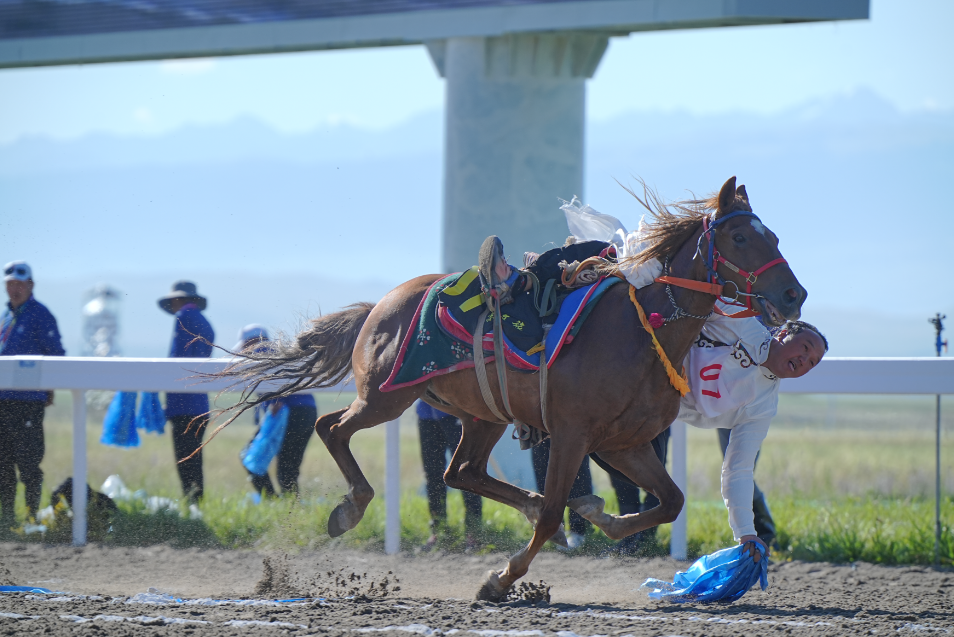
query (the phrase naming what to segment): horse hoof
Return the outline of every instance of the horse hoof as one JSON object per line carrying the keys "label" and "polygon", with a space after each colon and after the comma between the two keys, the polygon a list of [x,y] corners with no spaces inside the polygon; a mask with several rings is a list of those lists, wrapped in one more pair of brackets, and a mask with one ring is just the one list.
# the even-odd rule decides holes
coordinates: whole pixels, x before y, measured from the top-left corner
{"label": "horse hoof", "polygon": [[605,503],[603,499],[595,495],[586,495],[568,501],[567,504],[570,508],[584,518],[592,522],[592,517],[599,516],[603,513]]}
{"label": "horse hoof", "polygon": [[345,498],[332,512],[329,518],[327,527],[328,533],[331,538],[335,538],[354,528],[360,520],[362,516],[355,505]]}
{"label": "horse hoof", "polygon": [[483,583],[476,596],[477,601],[482,601],[499,602],[504,600],[510,587],[504,587],[500,580],[498,574],[491,569],[488,573]]}
{"label": "horse hoof", "polygon": [[338,511],[337,507],[332,513],[332,514],[329,518],[327,527],[328,535],[332,538],[338,537],[350,529],[342,528],[338,522],[337,515]]}

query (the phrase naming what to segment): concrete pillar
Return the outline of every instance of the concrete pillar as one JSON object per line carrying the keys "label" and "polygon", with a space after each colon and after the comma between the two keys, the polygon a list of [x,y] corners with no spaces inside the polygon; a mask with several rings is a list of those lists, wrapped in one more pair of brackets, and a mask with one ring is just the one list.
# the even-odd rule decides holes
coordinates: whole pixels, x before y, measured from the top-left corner
{"label": "concrete pillar", "polygon": [[441,75],[446,78],[446,119],[442,264],[445,272],[461,271],[476,263],[478,248],[485,237],[495,233],[503,239],[509,262],[522,267],[524,251],[540,252],[563,243],[568,233],[557,199],[583,195],[585,80],[592,76],[607,46],[607,35],[568,32],[551,34],[523,34],[486,38],[457,38],[428,43],[428,49]]}

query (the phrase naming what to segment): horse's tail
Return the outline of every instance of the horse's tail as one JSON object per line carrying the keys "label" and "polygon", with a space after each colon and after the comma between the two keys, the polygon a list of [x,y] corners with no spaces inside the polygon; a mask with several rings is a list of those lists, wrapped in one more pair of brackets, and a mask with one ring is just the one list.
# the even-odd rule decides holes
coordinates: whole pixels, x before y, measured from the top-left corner
{"label": "horse's tail", "polygon": [[364,302],[353,304],[338,312],[312,319],[309,326],[291,339],[277,342],[258,360],[245,368],[253,377],[271,381],[289,381],[280,389],[262,394],[261,401],[287,396],[303,389],[335,386],[351,374],[353,351],[359,334],[375,304]]}
{"label": "horse's tail", "polygon": [[[247,410],[267,401],[283,398],[300,391],[337,385],[351,373],[353,352],[359,334],[375,304],[362,302],[350,305],[340,311],[312,319],[306,328],[293,337],[268,342],[266,347],[250,347],[240,352],[230,352],[239,359],[221,372],[208,375],[209,379],[229,379],[234,381],[228,390],[240,391],[242,396],[236,405],[212,413],[216,417],[228,414],[228,419],[216,428],[206,442]],[[281,383],[280,387],[258,392],[263,383],[270,385]]]}

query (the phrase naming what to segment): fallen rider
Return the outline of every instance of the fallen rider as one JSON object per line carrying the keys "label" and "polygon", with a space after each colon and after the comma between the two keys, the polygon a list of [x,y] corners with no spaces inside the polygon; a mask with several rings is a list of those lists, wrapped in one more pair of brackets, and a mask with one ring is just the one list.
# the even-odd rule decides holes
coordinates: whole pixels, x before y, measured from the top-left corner
{"label": "fallen rider", "polygon": [[[755,533],[753,505],[755,461],[772,419],[777,413],[780,379],[801,377],[815,367],[828,350],[828,342],[816,326],[802,321],[790,321],[770,332],[757,318],[732,318],[712,313],[684,364],[689,374],[690,391],[682,398],[677,419],[703,429],[726,429],[731,431],[722,466],[721,489],[735,540],[744,545],[756,563],[762,558],[756,543],[768,554],[768,544]],[[618,220],[587,207],[581,208],[570,202],[564,207],[573,236],[557,257],[552,250],[535,260],[547,264],[548,273],[538,270],[541,285],[553,270],[551,264],[571,265],[570,257],[579,262],[604,253],[612,245],[622,258],[643,249],[639,231],[628,234]],[[489,237],[481,248],[479,270],[502,304],[514,294],[530,289],[527,272],[509,266],[503,256],[503,247],[497,237]],[[613,532],[613,528],[624,528],[623,517],[604,514],[602,497],[588,495],[569,501],[569,506],[616,540],[624,536]],[[637,288],[653,283],[663,269],[657,260],[649,260],[623,275]],[[583,211],[589,220],[598,219],[597,227],[608,232],[585,235],[575,223]],[[596,453],[590,457],[618,480],[632,484],[629,479],[600,459]],[[528,255],[527,262],[533,262],[536,255]],[[658,455],[662,445],[654,445]]]}
{"label": "fallen rider", "polygon": [[[768,551],[768,544],[756,535],[753,506],[755,461],[772,419],[777,413],[780,379],[801,377],[815,367],[828,350],[827,340],[815,326],[802,321],[789,321],[771,333],[755,318],[732,319],[715,314],[706,323],[685,364],[690,380],[690,391],[682,398],[677,419],[695,427],[706,429],[726,429],[731,431],[721,471],[721,490],[734,538],[741,544],[758,543]],[[606,530],[607,514],[602,513],[603,501],[596,496],[588,496],[588,502],[571,501],[570,506],[585,518]],[[618,479],[629,480],[593,454],[594,460]],[[752,547],[747,547],[757,563],[761,557]]]}

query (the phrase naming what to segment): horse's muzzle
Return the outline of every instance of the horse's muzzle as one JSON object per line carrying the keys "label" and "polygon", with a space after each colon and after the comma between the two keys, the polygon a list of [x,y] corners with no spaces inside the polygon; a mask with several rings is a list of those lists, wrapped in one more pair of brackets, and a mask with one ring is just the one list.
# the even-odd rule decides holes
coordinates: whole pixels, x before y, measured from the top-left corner
{"label": "horse's muzzle", "polygon": [[801,285],[796,283],[793,287],[788,288],[779,294],[771,295],[776,298],[769,298],[765,296],[761,296],[757,299],[760,307],[763,320],[767,325],[780,326],[787,320],[797,320],[801,314],[801,308],[807,296],[807,292]]}

